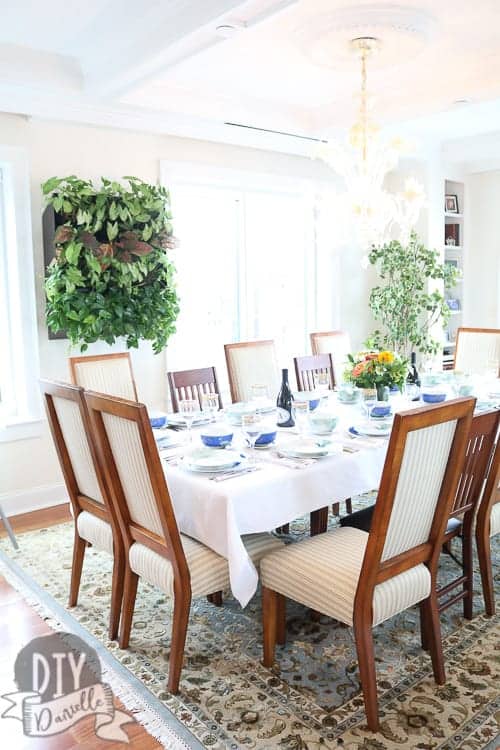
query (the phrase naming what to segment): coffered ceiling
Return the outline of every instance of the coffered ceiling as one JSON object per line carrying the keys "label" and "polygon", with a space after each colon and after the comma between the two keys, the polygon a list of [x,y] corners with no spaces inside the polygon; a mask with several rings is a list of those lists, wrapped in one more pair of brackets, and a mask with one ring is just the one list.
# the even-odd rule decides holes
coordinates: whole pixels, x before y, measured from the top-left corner
{"label": "coffered ceiling", "polygon": [[349,51],[349,39],[367,34],[381,39],[381,51],[368,65],[368,80],[376,120],[432,139],[451,140],[500,132],[500,0],[400,0],[393,4],[364,0],[210,0],[100,0],[18,0],[14,3],[4,0],[0,4],[0,109],[37,116],[118,126],[302,152],[305,147],[303,138],[271,134],[234,125],[284,132],[308,138],[325,138],[344,128],[355,114],[359,84],[359,62]]}

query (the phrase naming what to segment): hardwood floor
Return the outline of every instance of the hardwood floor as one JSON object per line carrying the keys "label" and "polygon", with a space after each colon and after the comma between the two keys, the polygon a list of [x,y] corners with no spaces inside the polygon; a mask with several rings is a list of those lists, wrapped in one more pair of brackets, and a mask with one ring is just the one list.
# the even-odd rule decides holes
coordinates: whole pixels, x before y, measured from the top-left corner
{"label": "hardwood floor", "polygon": [[[93,716],[82,720],[68,731],[50,738],[32,738],[24,736],[21,722],[10,718],[0,718],[0,735],[2,739],[2,747],[18,750],[81,750],[85,747],[89,750],[121,750],[125,747],[135,750],[157,750],[163,746],[150,736],[140,724],[132,723],[125,726],[125,730],[130,738],[130,745],[99,739],[95,734]],[[0,696],[17,690],[14,680],[14,664],[18,653],[31,639],[53,632],[41,617],[23,599],[21,595],[0,576]],[[15,534],[60,523],[71,519],[68,506],[64,505],[10,518]],[[114,703],[115,707],[128,711],[116,697]],[[0,714],[8,706],[0,700]],[[5,536],[5,530],[1,527],[0,536]]]}

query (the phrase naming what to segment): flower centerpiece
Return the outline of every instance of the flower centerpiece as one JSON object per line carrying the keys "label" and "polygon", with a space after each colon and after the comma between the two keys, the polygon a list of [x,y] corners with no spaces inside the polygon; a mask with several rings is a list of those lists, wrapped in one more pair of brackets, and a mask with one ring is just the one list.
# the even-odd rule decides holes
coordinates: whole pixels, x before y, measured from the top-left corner
{"label": "flower centerpiece", "polygon": [[363,389],[376,389],[378,400],[386,400],[390,388],[396,386],[401,392],[406,379],[408,370],[408,362],[390,351],[385,350],[378,352],[362,352],[356,355],[348,354],[348,366],[344,374],[346,380]]}

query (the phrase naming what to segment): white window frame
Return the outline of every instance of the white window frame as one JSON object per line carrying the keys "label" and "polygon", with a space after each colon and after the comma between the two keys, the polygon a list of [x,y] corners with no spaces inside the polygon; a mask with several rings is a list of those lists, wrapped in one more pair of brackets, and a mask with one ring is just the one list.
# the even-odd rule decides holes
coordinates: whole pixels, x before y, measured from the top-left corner
{"label": "white window frame", "polygon": [[0,171],[2,178],[2,213],[0,229],[3,233],[0,243],[0,268],[2,289],[0,314],[3,318],[1,351],[0,356],[5,357],[8,381],[6,391],[9,407],[6,413],[0,412],[0,443],[40,435],[42,427],[40,399],[38,388],[39,366],[38,344],[30,199],[30,182],[27,156],[24,149],[0,145]]}

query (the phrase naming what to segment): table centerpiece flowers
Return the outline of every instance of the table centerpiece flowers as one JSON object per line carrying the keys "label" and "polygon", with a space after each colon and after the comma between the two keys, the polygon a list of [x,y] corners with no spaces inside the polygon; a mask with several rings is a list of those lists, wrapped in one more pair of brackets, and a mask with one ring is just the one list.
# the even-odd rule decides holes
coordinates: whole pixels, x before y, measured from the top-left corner
{"label": "table centerpiece flowers", "polygon": [[397,387],[401,392],[408,373],[408,362],[391,351],[384,350],[379,352],[362,352],[348,355],[348,365],[344,374],[345,380],[362,389],[377,390],[377,400],[387,400],[390,388]]}

